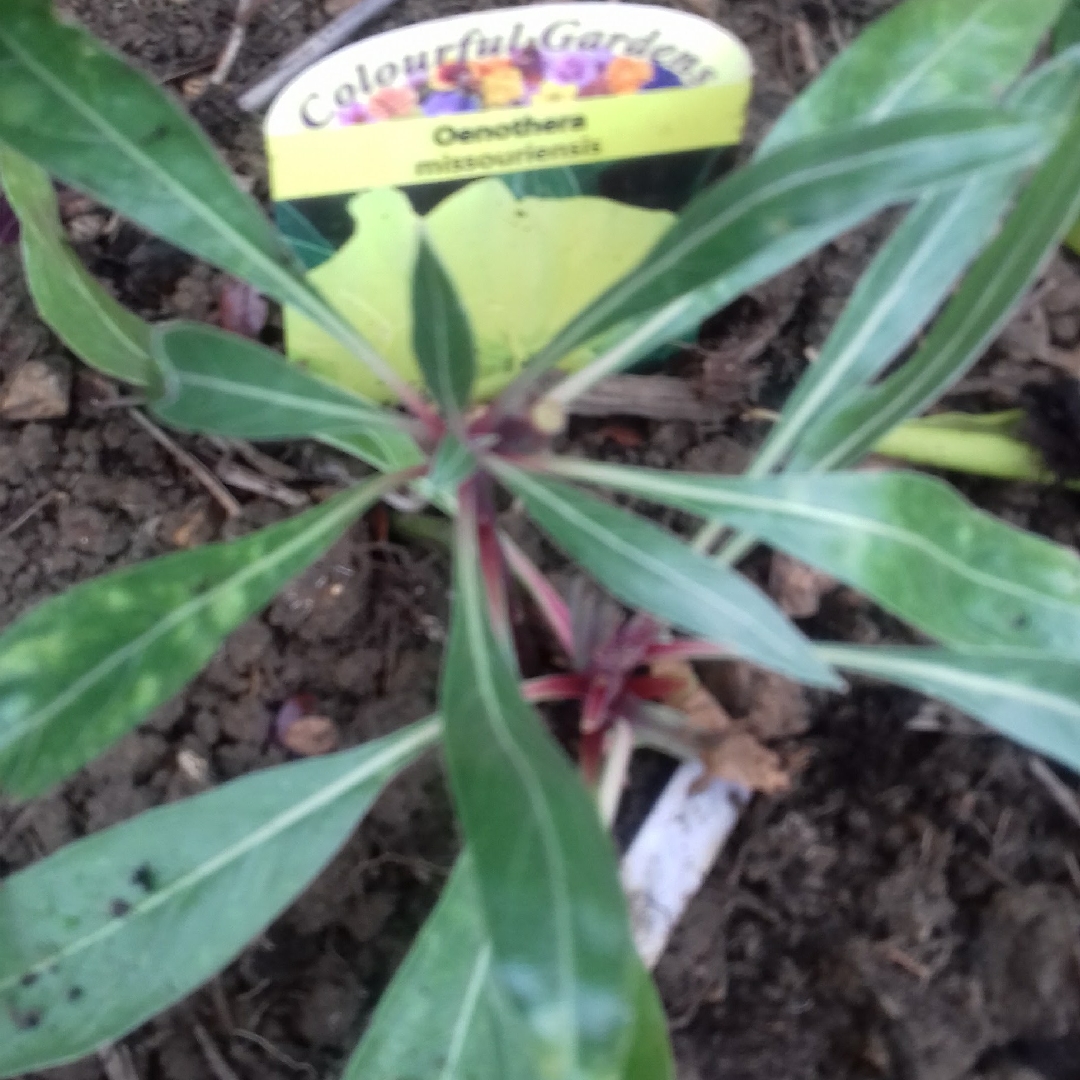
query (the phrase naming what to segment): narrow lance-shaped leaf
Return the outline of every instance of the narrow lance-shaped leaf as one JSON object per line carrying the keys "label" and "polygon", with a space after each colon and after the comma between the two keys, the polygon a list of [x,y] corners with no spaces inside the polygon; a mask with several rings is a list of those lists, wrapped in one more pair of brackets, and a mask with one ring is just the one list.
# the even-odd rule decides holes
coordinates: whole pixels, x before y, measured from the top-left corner
{"label": "narrow lance-shaped leaf", "polygon": [[1022,71],[1061,9],[1062,0],[906,0],[865,29],[787,109],[770,132],[758,153],[767,154],[794,140],[856,120],[872,121],[935,105],[982,102],[999,96]]}
{"label": "narrow lance-shaped leaf", "polygon": [[374,428],[400,429],[404,420],[400,415],[377,406],[343,388],[325,382],[257,342],[200,323],[173,322],[154,329],[152,349],[158,377],[152,412],[174,428],[242,439],[267,440],[364,433]]}
{"label": "narrow lance-shaped leaf", "polygon": [[1080,42],[1080,2],[1076,0],[1066,0],[1065,8],[1055,29],[1053,37],[1053,46],[1055,51],[1062,51]]}
{"label": "narrow lance-shaped leaf", "polygon": [[150,374],[149,325],[120,305],[84,267],[68,243],[59,216],[55,190],[49,176],[35,164],[9,148],[0,146],[0,173],[9,201],[21,224],[21,239],[24,267],[30,292],[40,315],[66,345],[91,366],[105,374],[136,385],[145,385]]}
{"label": "narrow lance-shaped leaf", "polygon": [[950,644],[1003,644],[1080,653],[1080,559],[1073,551],[1009,525],[974,508],[945,482],[913,472],[863,472],[756,479],[701,476],[552,458],[552,472],[615,489],[722,522],[748,532],[847,583],[930,636]]}
{"label": "narrow lance-shaped leaf", "polygon": [[715,564],[657,525],[568,485],[527,473],[501,462],[489,461],[488,466],[524,504],[528,515],[559,548],[620,600],[755,662],[809,684],[837,687],[834,674],[814,657],[810,644],[765,595],[737,572]]}
{"label": "narrow lance-shaped leaf", "polygon": [[441,1080],[540,1080],[532,1059],[529,1032],[492,977],[493,952],[470,859],[467,854],[461,857],[433,913],[429,916],[389,987],[383,994],[361,1042],[345,1070],[342,1080],[396,1080],[400,1077],[429,1077]]}
{"label": "narrow lance-shaped leaf", "polygon": [[819,647],[820,656],[845,670],[898,684],[953,705],[1022,745],[1047,755],[1080,773],[1080,668],[1074,655],[1055,655],[1044,650],[976,649],[951,650],[924,648],[864,647],[830,644]]}
{"label": "narrow lance-shaped leaf", "polygon": [[1080,211],[1080,113],[1076,115],[1054,152],[1021,195],[998,237],[978,259],[914,356],[886,380],[857,394],[852,402],[806,439],[792,459],[791,468],[834,469],[855,462],[895,425],[933,402],[974,364],[1012,315]]}
{"label": "narrow lance-shaped leaf", "polygon": [[1014,170],[1032,162],[1046,144],[1041,126],[992,109],[962,109],[910,114],[897,119],[817,135],[795,143],[744,168],[697,197],[639,266],[575,317],[527,366],[528,379],[534,380],[574,348],[620,322],[636,318],[707,284],[715,294],[735,295],[786,268],[845,229],[888,206],[910,200],[931,185],[959,180],[986,170]]}
{"label": "narrow lance-shaped leaf", "polygon": [[675,1064],[668,1032],[668,1026],[662,1003],[651,975],[640,960],[635,957],[636,979],[636,1010],[632,1042],[623,1074],[624,1080],[676,1080]]}
{"label": "narrow lance-shaped leaf", "polygon": [[[759,158],[787,144],[827,129],[878,121],[915,109],[966,102],[990,103],[1022,72],[1062,0],[1042,0],[1021,7],[1010,0],[909,0],[866,30],[786,111],[758,151]],[[1003,207],[995,201],[1010,198],[1017,180],[995,175],[985,178],[974,177],[951,193],[930,191],[923,195],[914,220],[904,223],[874,264],[849,308],[849,326],[838,328],[808,377],[828,370],[830,348],[884,367],[918,331],[919,304],[929,305],[921,320],[930,314],[949,285],[988,239]],[[701,322],[764,276],[752,264],[737,272],[678,298],[642,322],[626,327],[614,346],[588,368],[566,378],[550,395],[557,400],[569,402],[602,378],[625,369],[664,344],[694,335]],[[899,345],[889,342],[893,320],[880,312],[855,310],[870,303],[874,277],[886,299],[902,297],[903,320],[895,327],[907,335]],[[809,251],[856,224],[864,216],[859,212],[850,224],[841,219],[823,224],[820,240],[807,233],[801,239]],[[893,286],[901,276],[908,278],[903,292]],[[866,340],[847,342],[853,330]],[[787,402],[786,413],[800,404],[795,400]],[[970,39],[980,42],[976,49],[966,47]],[[880,361],[888,347],[897,351]],[[910,253],[912,265],[905,265],[904,254]],[[815,415],[808,403],[805,416]],[[782,438],[779,425],[773,438]]]}
{"label": "narrow lance-shaped leaf", "polygon": [[[814,443],[816,430],[828,427],[833,416],[860,393],[860,388],[878,376],[916,337],[966,267],[992,237],[1000,219],[1022,185],[1024,172],[973,178],[957,189],[931,193],[907,216],[862,276],[850,301],[818,356],[796,388],[750,469],[751,475],[764,475],[804,438]],[[1080,49],[1041,66],[1010,95],[1009,105],[1025,115],[1065,128],[1080,98]]]}
{"label": "narrow lance-shaped leaf", "polygon": [[567,758],[546,733],[538,715],[521,697],[514,673],[496,641],[490,622],[473,522],[467,514],[458,518],[452,622],[440,696],[444,723],[444,746],[455,803],[475,866],[479,893],[493,948],[493,976],[529,1027],[537,1073],[542,1077],[615,1080],[627,1055],[633,1008],[633,952],[626,906],[618,879],[614,851],[601,826],[596,807]]}
{"label": "narrow lance-shaped leaf", "polygon": [[[1066,0],[1066,6],[1054,33],[1053,44],[1055,52],[1062,52],[1080,43],[1080,0]],[[1068,244],[1075,251],[1080,252],[1080,221],[1078,221],[1066,238]]]}
{"label": "narrow lance-shaped leaf", "polygon": [[353,750],[263,771],[185,801],[149,811],[130,821],[83,839],[4,881],[0,901],[0,1077],[16,1077],[87,1055],[184,997],[226,965],[294,899],[343,844],[386,783],[439,738],[438,720],[428,720]]}
{"label": "narrow lance-shaped leaf", "polygon": [[475,374],[474,343],[467,316],[451,281],[425,235],[421,232],[413,278],[413,334],[414,350],[428,389],[444,411],[451,414],[460,413],[468,406]]}
{"label": "narrow lance-shaped leaf", "polygon": [[987,242],[1020,181],[1016,174],[977,177],[956,188],[926,195],[901,223],[857,283],[855,292],[818,356],[797,385],[748,472],[759,477],[775,467],[836,398],[837,394],[869,381],[887,367],[917,335],[968,264]]}
{"label": "narrow lance-shaped leaf", "polygon": [[431,491],[440,493],[444,499],[454,499],[460,485],[473,474],[477,466],[477,461],[474,451],[454,435],[445,435],[432,457],[428,475],[424,478]]}
{"label": "narrow lance-shaped leaf", "polygon": [[80,29],[55,19],[49,0],[5,0],[0,15],[0,139],[63,180],[91,194],[163,238],[246,281],[279,302],[295,306],[346,345],[388,384],[398,388],[399,380],[370,345],[305,282],[301,267],[254,201],[239,188],[205,136],[164,91]]}
{"label": "narrow lance-shaped leaf", "polygon": [[874,454],[917,465],[1003,479],[1031,481],[1046,484],[1058,484],[1059,480],[1047,465],[1041,453],[1021,437],[1027,418],[1022,408],[981,414],[949,412],[935,413],[900,423],[874,445]]}
{"label": "narrow lance-shaped leaf", "polygon": [[[402,1077],[433,1078],[440,1080],[540,1080],[529,1053],[528,1034],[492,976],[492,949],[470,859],[467,852],[459,861],[436,906],[378,1005],[361,1042],[346,1068],[342,1080],[398,1080]],[[651,979],[639,961],[634,961],[637,990],[632,1044],[621,1076],[626,1080],[674,1080],[675,1074],[664,1014]]]}
{"label": "narrow lance-shaped leaf", "polygon": [[346,492],[309,511],[241,539],[166,556],[86,582],[35,607],[0,635],[0,789],[23,798],[36,795],[89,761],[184,686],[214,654],[224,637],[270,601],[278,588],[326,551],[354,519],[394,484],[393,478],[373,481]]}

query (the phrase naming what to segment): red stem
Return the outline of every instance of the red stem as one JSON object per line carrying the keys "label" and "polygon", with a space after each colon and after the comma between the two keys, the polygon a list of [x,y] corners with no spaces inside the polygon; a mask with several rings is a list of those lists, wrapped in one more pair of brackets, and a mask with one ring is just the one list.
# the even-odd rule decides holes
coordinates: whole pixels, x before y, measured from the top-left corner
{"label": "red stem", "polygon": [[580,699],[587,689],[587,681],[583,676],[572,674],[562,674],[537,677],[523,681],[520,686],[523,697],[528,701],[535,703]]}
{"label": "red stem", "polygon": [[514,658],[515,654],[509,608],[504,560],[495,528],[494,508],[490,503],[489,492],[482,486],[485,478],[480,477],[463,485],[458,499],[469,496],[476,529],[478,553],[494,633],[509,657]]}
{"label": "red stem", "polygon": [[663,701],[681,689],[684,682],[678,678],[661,676],[650,676],[646,675],[632,677],[626,682],[626,690],[637,696],[648,700]]}
{"label": "red stem", "polygon": [[574,654],[574,643],[571,613],[569,607],[552,584],[520,548],[505,533],[499,532],[498,538],[507,563],[517,579],[530,595],[568,658],[572,658]]}
{"label": "red stem", "polygon": [[683,660],[687,661],[732,659],[733,655],[729,650],[710,642],[694,639],[682,639],[667,643],[658,643],[649,647],[646,653],[647,662],[662,660]]}

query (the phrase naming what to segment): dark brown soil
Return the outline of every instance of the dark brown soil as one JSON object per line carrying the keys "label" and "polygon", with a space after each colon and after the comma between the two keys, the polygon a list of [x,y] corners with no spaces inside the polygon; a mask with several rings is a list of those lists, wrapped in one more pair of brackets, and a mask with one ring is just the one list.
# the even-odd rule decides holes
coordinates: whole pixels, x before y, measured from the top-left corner
{"label": "dark brown soil", "polygon": [[[1080,829],[1029,770],[1029,756],[905,692],[862,686],[848,698],[814,701],[809,764],[788,796],[755,801],[658,969],[684,1080],[926,1080],[1080,1079]],[[375,514],[233,639],[186,693],[55,795],[23,808],[0,802],[0,877],[78,836],[285,757],[267,738],[274,711],[289,696],[308,693],[352,745],[430,710],[445,622],[446,567],[437,551],[386,539],[385,520]],[[208,1036],[240,1080],[334,1076],[434,897],[455,851],[454,832],[437,762],[431,759],[391,787],[347,848],[307,894],[213,984],[123,1042],[141,1080],[194,1080],[211,1075],[204,1043]],[[112,566],[257,527],[289,513],[281,503],[236,491],[244,512],[231,522],[192,475],[114,400],[116,391],[82,370],[66,420],[0,426],[0,626],[43,597]],[[845,239],[756,297],[742,300],[708,326],[700,352],[675,364],[703,385],[718,409],[715,425],[635,423],[640,447],[616,446],[602,421],[579,425],[574,437],[586,450],[665,465],[734,471],[758,433],[740,418],[747,406],[776,404],[834,320],[880,226]],[[692,0],[748,40],[760,69],[750,141],[835,50],[892,0]],[[178,90],[212,64],[231,23],[232,0],[72,0],[66,6]],[[1054,371],[1042,362],[1080,346],[1080,272],[1063,261],[1054,265],[1035,300],[965,386],[956,402],[1014,405]],[[237,171],[263,189],[258,125],[235,109],[235,91],[328,18],[316,0],[270,0],[256,21],[230,83],[192,104]],[[127,302],[146,314],[210,315],[218,279],[155,241],[123,227],[87,242],[84,254]],[[1074,546],[1080,541],[1077,498],[1068,492],[980,482],[964,489],[1009,519]],[[0,253],[0,377],[30,358],[62,356],[62,349],[33,320],[10,248]],[[894,628],[842,595],[806,625],[813,633],[873,641]],[[289,489],[305,499],[343,478],[341,463],[300,448],[282,454]],[[384,25],[489,5],[403,0]],[[94,1059],[48,1074],[56,1080],[94,1080],[107,1074]],[[221,448],[197,438],[182,444],[213,467],[225,460]]]}

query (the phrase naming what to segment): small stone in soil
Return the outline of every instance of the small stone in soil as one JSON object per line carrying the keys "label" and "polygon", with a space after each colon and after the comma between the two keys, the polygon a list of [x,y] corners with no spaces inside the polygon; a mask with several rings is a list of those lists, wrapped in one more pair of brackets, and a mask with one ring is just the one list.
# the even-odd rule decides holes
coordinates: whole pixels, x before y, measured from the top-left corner
{"label": "small stone in soil", "polygon": [[69,413],[72,379],[72,371],[69,362],[61,357],[47,357],[28,361],[18,368],[0,394],[0,416],[9,421],[36,421],[62,418]]}
{"label": "small stone in soil", "polygon": [[305,757],[329,753],[337,749],[339,744],[339,736],[334,722],[327,717],[311,715],[295,720],[280,736],[283,745],[292,752]]}

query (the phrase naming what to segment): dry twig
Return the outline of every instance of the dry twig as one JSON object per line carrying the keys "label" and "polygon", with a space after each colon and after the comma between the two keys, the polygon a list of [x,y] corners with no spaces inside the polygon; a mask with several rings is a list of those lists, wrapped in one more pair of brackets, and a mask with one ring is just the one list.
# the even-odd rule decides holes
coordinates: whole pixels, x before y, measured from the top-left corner
{"label": "dry twig", "polygon": [[202,1025],[196,1022],[193,1026],[193,1034],[210,1068],[217,1080],[239,1080],[238,1076],[228,1063],[208,1032]]}
{"label": "dry twig", "polygon": [[259,1047],[273,1059],[292,1071],[303,1073],[313,1077],[317,1077],[317,1070],[308,1063],[298,1061],[292,1058],[275,1046],[268,1040],[254,1032],[238,1028],[234,1033],[235,1037],[249,1042]]}
{"label": "dry twig", "polygon": [[217,474],[222,481],[230,487],[268,498],[280,503],[292,509],[300,509],[310,504],[307,496],[274,479],[232,462],[222,461],[216,468]]}
{"label": "dry twig", "polygon": [[98,1057],[107,1080],[140,1080],[135,1068],[130,1053],[127,1048],[122,1046],[108,1046],[98,1052]]}
{"label": "dry twig", "polygon": [[702,422],[718,419],[718,409],[697,397],[689,383],[681,378],[659,375],[621,375],[610,377],[569,403],[568,410],[573,415],[597,417],[616,415],[632,416],[659,421],[685,420]]}
{"label": "dry twig", "polygon": [[0,529],[0,540],[5,540],[9,538],[27,523],[51,502],[66,497],[61,491],[53,490],[37,500],[26,510],[7,525]]}
{"label": "dry twig", "polygon": [[254,16],[267,0],[238,0],[236,14],[225,46],[209,79],[209,84],[220,85],[224,83],[233,67],[245,40],[248,27]]}
{"label": "dry twig", "polygon": [[135,409],[130,409],[129,414],[149,435],[165,449],[202,484],[230,518],[239,517],[242,512],[242,507],[207,467],[190,453],[179,446],[163,431],[143,414]]}
{"label": "dry twig", "polygon": [[256,111],[267,106],[279,90],[310,65],[344,43],[366,23],[372,20],[393,4],[396,0],[360,0],[353,7],[349,8],[323,27],[299,47],[280,60],[265,77],[246,91],[239,99],[239,106],[248,111]]}
{"label": "dry twig", "polygon": [[1075,824],[1080,825],[1080,797],[1063,781],[1058,776],[1042,758],[1032,756],[1029,760],[1029,769],[1032,774],[1045,788],[1052,799],[1058,806]]}

